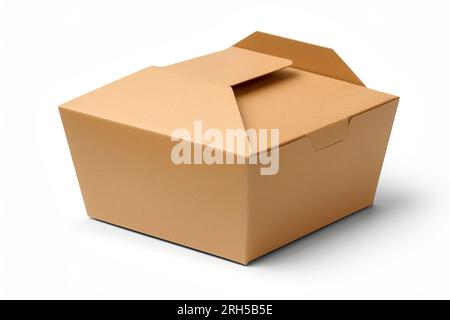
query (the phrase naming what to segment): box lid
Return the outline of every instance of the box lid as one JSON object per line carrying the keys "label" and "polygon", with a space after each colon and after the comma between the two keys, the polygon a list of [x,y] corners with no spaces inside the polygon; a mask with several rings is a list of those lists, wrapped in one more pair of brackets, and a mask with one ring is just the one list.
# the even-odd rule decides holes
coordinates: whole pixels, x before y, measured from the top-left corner
{"label": "box lid", "polygon": [[[185,128],[193,132],[194,121],[201,120],[204,129],[213,128],[225,133],[226,129],[271,128],[280,129],[280,145],[305,136],[321,138],[321,148],[339,138],[326,136],[339,134],[342,138],[343,130],[333,128],[333,124],[339,124],[339,129],[351,117],[395,98],[394,96],[365,88],[363,84],[344,62],[330,49],[324,48],[257,32],[228,49],[201,57],[164,67],[150,67],[121,79],[64,104],[61,108],[93,116],[165,135],[171,135],[175,129]],[[242,152],[222,145],[213,141],[207,145],[235,153]],[[251,145],[242,155],[247,156],[252,153],[267,150]],[[193,134],[191,140],[196,143],[206,144],[197,138]],[[317,134],[323,128],[327,131]],[[267,148],[277,146],[271,143]]]}

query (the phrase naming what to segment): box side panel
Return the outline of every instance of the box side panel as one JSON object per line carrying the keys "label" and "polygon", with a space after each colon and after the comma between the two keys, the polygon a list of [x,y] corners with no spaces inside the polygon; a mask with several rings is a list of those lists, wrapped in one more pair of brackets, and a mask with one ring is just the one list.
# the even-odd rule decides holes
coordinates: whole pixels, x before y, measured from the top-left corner
{"label": "box side panel", "polygon": [[342,141],[320,150],[315,151],[309,138],[304,138],[286,145],[280,148],[280,168],[277,175],[269,176],[260,176],[258,166],[250,166],[248,173],[248,204],[249,208],[248,259],[251,260],[271,251],[333,222],[356,211],[371,205],[373,201],[398,101],[398,99],[352,118],[349,123],[348,136]]}
{"label": "box side panel", "polygon": [[176,142],[171,142],[170,137],[153,133],[61,108],[60,112],[88,214],[94,218],[223,257],[245,264],[245,167],[229,165],[174,165],[171,160],[171,151]]}

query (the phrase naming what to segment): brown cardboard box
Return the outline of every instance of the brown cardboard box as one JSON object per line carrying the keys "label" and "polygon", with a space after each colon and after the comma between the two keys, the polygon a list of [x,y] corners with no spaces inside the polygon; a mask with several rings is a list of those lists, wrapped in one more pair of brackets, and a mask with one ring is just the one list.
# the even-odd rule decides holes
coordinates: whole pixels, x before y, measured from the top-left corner
{"label": "brown cardboard box", "polygon": [[[150,67],[112,83],[60,106],[60,112],[88,214],[92,217],[245,264],[298,238],[372,204],[399,98],[367,88],[333,50],[263,33],[256,32],[229,49],[184,62],[164,67]],[[197,120],[202,122],[203,128],[214,128],[225,136],[227,129],[279,129],[279,140],[271,139],[265,148],[246,137],[244,149],[215,141],[205,142],[204,137],[193,136],[185,141],[192,149],[202,152],[208,147],[226,157],[246,164],[175,164],[170,156],[178,142],[172,138],[174,130],[185,128],[194,133]],[[250,164],[252,157],[267,156],[278,151],[279,167],[275,175],[261,175],[264,163]]]}

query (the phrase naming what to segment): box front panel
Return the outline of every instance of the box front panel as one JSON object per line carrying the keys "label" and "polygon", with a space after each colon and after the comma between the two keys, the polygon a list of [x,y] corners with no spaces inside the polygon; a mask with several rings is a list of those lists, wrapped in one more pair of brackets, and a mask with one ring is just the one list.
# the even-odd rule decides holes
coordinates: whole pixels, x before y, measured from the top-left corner
{"label": "box front panel", "polygon": [[350,119],[347,137],[342,141],[315,152],[310,139],[304,138],[280,147],[280,168],[277,175],[262,176],[258,166],[250,166],[248,174],[249,213],[248,222],[249,228],[247,253],[249,261],[256,258],[365,207],[372,205],[385,153],[398,101],[396,100],[354,117]]}

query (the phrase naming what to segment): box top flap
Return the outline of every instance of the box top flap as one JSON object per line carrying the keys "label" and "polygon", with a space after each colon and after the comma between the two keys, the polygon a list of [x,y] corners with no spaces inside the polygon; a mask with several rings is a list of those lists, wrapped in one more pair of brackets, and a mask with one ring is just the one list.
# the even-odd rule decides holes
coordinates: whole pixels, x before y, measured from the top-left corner
{"label": "box top flap", "polygon": [[[213,128],[225,134],[227,128],[244,129],[241,116],[231,87],[212,83],[168,72],[158,67],[150,67],[109,84],[64,104],[59,108],[83,113],[103,119],[169,136],[177,129],[187,129],[190,133],[194,133],[194,122],[201,119],[203,129]],[[213,141],[209,146],[246,156],[248,149],[243,155],[236,150]],[[193,134],[190,138],[182,138],[200,144],[205,144]]]}
{"label": "box top flap", "polygon": [[[355,116],[397,98],[395,96],[343,81],[288,67],[275,73],[244,83],[233,88],[244,126],[248,129],[279,129],[279,145],[283,145],[303,137],[308,136],[313,140],[321,136],[323,141],[337,141],[345,136],[344,123]],[[264,151],[260,146],[253,146],[253,150]],[[325,146],[327,143],[312,142]],[[276,144],[271,144],[269,148],[276,146]],[[318,130],[323,131],[318,134]]]}
{"label": "box top flap", "polygon": [[234,45],[236,47],[243,48],[284,58],[291,59],[293,68],[299,69],[311,72],[363,86],[364,84],[336,53],[335,51],[331,49],[277,36],[261,32],[256,32]]}
{"label": "box top flap", "polygon": [[234,47],[225,50],[203,56],[182,62],[163,67],[166,71],[200,79],[214,83],[231,86],[236,85],[286,67],[292,64],[291,60],[253,51]]}

